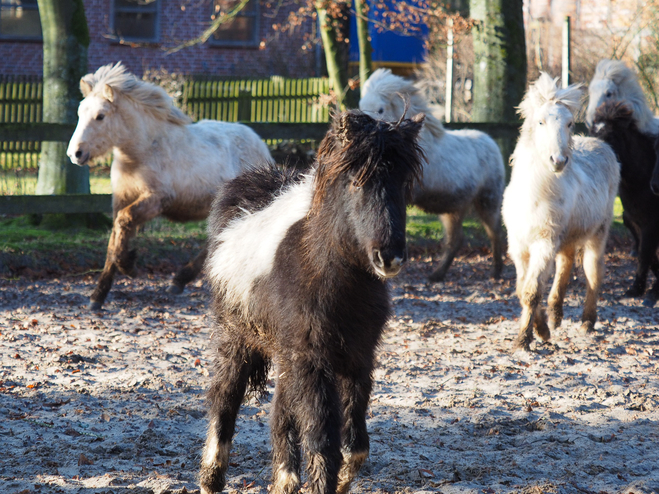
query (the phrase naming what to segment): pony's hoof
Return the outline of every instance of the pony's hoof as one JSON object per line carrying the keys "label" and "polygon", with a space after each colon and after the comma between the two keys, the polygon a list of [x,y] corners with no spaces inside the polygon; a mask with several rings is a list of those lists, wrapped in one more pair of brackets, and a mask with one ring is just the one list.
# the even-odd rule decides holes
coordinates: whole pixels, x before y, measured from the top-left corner
{"label": "pony's hoof", "polygon": [[650,295],[646,296],[642,303],[643,306],[650,308],[654,307],[657,301],[657,296],[648,296]]}
{"label": "pony's hoof", "polygon": [[184,291],[184,287],[175,284],[171,284],[167,289],[167,293],[175,295],[179,295],[180,294]]}
{"label": "pony's hoof", "polygon": [[429,281],[434,283],[437,282],[441,282],[443,281],[445,277],[445,273],[440,273],[436,271],[437,272],[432,273],[428,278]]}
{"label": "pony's hoof", "polygon": [[530,342],[532,341],[526,338],[520,339],[518,338],[515,342],[513,346],[513,350],[516,351],[523,351],[529,353],[530,351]]}
{"label": "pony's hoof", "polygon": [[103,302],[97,301],[90,301],[88,306],[91,311],[98,311],[102,310]]}
{"label": "pony's hoof", "polygon": [[624,297],[629,298],[635,298],[640,296],[644,294],[644,290],[636,286],[633,286],[627,290],[624,295]]}
{"label": "pony's hoof", "polygon": [[584,321],[581,326],[579,331],[581,332],[579,333],[586,335],[584,334],[592,333],[595,331],[594,327],[594,323],[590,321]]}
{"label": "pony's hoof", "polygon": [[549,328],[546,324],[544,324],[536,327],[536,333],[540,339],[541,339],[545,342],[549,341],[551,337],[551,332]]}

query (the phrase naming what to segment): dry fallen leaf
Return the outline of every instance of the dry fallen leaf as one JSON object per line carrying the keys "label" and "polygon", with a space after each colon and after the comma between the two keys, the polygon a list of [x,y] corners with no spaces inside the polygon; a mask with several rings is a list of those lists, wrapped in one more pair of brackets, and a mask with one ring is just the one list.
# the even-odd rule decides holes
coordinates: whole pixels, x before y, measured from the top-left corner
{"label": "dry fallen leaf", "polygon": [[89,465],[93,465],[94,463],[94,461],[85,456],[83,453],[81,453],[78,462],[78,466]]}

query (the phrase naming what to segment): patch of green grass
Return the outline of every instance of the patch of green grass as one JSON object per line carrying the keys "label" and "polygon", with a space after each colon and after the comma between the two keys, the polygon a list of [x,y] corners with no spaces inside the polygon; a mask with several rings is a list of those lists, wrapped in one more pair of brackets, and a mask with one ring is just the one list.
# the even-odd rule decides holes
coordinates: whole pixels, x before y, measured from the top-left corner
{"label": "patch of green grass", "polygon": [[[110,232],[81,228],[49,229],[31,224],[29,217],[24,216],[0,220],[0,276],[9,277],[25,274],[37,276],[48,275],[72,274],[103,268]],[[153,272],[172,272],[192,258],[200,251],[206,238],[206,221],[183,224],[175,223],[158,217],[143,227],[131,245],[137,250],[138,260],[138,268]]]}

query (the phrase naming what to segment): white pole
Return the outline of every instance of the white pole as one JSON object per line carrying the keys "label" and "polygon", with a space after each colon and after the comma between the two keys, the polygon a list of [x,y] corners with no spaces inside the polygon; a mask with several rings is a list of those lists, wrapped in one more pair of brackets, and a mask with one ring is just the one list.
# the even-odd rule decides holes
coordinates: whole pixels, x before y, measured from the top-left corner
{"label": "white pole", "polygon": [[448,19],[447,46],[447,58],[446,81],[445,110],[445,122],[450,123],[452,120],[452,103],[453,81],[453,60],[454,56],[453,39],[453,19]]}

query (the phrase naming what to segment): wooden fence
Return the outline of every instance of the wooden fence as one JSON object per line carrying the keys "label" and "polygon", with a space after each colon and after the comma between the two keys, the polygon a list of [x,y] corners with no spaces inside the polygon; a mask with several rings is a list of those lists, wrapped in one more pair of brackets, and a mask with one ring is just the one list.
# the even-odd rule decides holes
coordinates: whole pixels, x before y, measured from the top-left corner
{"label": "wooden fence", "polygon": [[[42,105],[43,85],[40,77],[18,76],[1,76],[0,81],[0,123],[33,123],[42,121]],[[0,140],[0,169],[23,168],[36,168],[41,145],[41,141],[27,141],[21,139],[9,141]]]}
{"label": "wooden fence", "polygon": [[[0,196],[0,214],[40,214],[45,212],[56,213],[68,213],[111,212],[111,195],[89,194],[91,195],[27,196]],[[32,124],[24,123],[20,124],[0,124],[0,141],[12,141],[24,139],[32,141],[57,141],[68,142],[74,130],[74,125],[40,123]],[[321,140],[327,131],[328,123],[300,123],[282,122],[278,123],[246,122],[249,126],[265,140],[269,139],[276,140],[286,139],[299,140]],[[484,131],[494,138],[512,142],[517,139],[520,123],[516,122],[506,123],[456,123],[445,124],[448,129],[467,128]]]}

